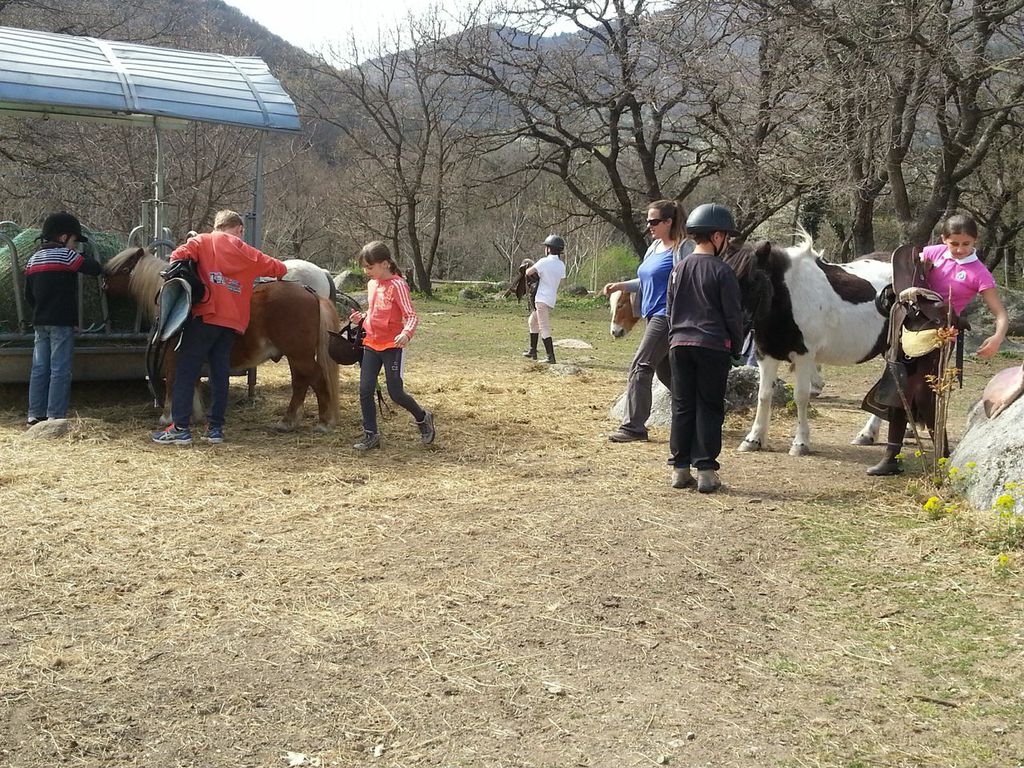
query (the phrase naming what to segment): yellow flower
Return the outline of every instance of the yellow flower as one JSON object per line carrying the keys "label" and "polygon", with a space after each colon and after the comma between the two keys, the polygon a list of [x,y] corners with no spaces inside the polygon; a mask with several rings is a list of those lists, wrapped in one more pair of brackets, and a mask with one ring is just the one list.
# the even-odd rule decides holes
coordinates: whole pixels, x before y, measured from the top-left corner
{"label": "yellow flower", "polygon": [[915,458],[919,458],[923,455],[921,450],[916,450],[914,453]]}
{"label": "yellow flower", "polygon": [[1010,481],[1004,484],[1004,488],[1007,490],[1012,490],[1016,489],[1019,485],[1019,483]]}
{"label": "yellow flower", "polygon": [[946,457],[940,457],[937,461],[938,466],[941,467],[945,467],[948,462],[948,458]]}
{"label": "yellow flower", "polygon": [[964,467],[969,470],[973,469],[977,466],[975,461],[970,461],[965,463]]}
{"label": "yellow flower", "polygon": [[948,477],[953,478],[959,474],[959,468],[955,466],[949,468],[948,473]]}
{"label": "yellow flower", "polygon": [[938,508],[942,501],[937,496],[932,496],[923,504],[923,510],[927,512],[931,512]]}
{"label": "yellow flower", "polygon": [[902,452],[897,454],[894,458],[901,461],[905,458],[904,454]]}
{"label": "yellow flower", "polygon": [[1001,494],[995,501],[993,506],[997,509],[1007,511],[1012,511],[1015,506],[1015,500],[1013,496],[1009,494]]}

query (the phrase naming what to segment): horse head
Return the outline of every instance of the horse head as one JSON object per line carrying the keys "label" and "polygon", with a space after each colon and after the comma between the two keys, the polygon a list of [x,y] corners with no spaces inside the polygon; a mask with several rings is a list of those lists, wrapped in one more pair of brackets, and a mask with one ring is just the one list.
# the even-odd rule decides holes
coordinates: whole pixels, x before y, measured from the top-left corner
{"label": "horse head", "polygon": [[767,317],[770,312],[774,291],[771,274],[776,261],[785,254],[768,240],[755,245],[747,243],[731,244],[723,255],[723,260],[732,267],[740,286],[744,314],[749,325],[756,326]]}
{"label": "horse head", "polygon": [[611,314],[610,333],[615,338],[622,338],[630,332],[639,320],[639,309],[637,305],[640,294],[621,291],[615,291],[610,295],[609,300]]}
{"label": "horse head", "polygon": [[102,282],[103,290],[113,297],[118,298],[130,298],[132,295],[129,287],[132,273],[139,261],[145,254],[145,250],[140,247],[132,247],[122,251],[103,264]]}
{"label": "horse head", "polygon": [[144,308],[150,320],[154,319],[157,311],[156,298],[163,282],[159,272],[168,265],[165,261],[149,253],[142,247],[131,247],[120,252],[103,265],[103,289],[110,296],[116,298],[132,298]]}

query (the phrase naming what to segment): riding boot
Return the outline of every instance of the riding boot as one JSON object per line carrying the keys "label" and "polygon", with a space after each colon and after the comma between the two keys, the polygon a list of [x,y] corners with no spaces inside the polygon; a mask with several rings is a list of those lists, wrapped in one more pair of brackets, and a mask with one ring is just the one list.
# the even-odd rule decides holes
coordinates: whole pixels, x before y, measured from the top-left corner
{"label": "riding boot", "polygon": [[880,462],[867,470],[867,475],[872,476],[889,476],[901,474],[903,470],[897,457],[902,448],[902,443],[899,444],[887,443],[886,454]]}
{"label": "riding boot", "polygon": [[543,338],[543,344],[547,354],[546,363],[552,364],[556,363],[553,345],[553,340],[551,337]]}
{"label": "riding boot", "polygon": [[539,333],[530,333],[530,345],[529,349],[523,351],[523,356],[530,359],[536,360],[538,355],[537,352]]}

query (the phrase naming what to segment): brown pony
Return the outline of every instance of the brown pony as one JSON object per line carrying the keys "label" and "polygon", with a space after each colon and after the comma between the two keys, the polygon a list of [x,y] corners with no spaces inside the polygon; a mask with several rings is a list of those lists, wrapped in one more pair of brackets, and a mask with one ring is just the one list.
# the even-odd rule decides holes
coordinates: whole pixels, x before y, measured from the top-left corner
{"label": "brown pony", "polygon": [[[232,370],[239,370],[254,367],[268,360],[287,358],[291,374],[292,397],[284,416],[276,428],[283,431],[292,430],[298,425],[301,407],[308,389],[312,386],[317,398],[319,415],[315,431],[326,431],[336,423],[339,393],[338,382],[338,367],[328,353],[329,332],[340,330],[341,322],[334,305],[296,282],[268,282],[256,286],[252,297],[250,322],[245,333],[236,340],[230,359]],[[157,313],[156,297],[163,282],[159,272],[168,266],[166,262],[140,248],[129,248],[104,264],[104,284],[108,294],[119,297],[130,296],[138,302],[152,323]],[[165,389],[163,422],[168,424],[176,356],[170,342],[164,363]]]}
{"label": "brown pony", "polygon": [[610,333],[615,338],[621,338],[628,334],[640,320],[640,314],[639,293],[629,293],[625,291],[615,291],[609,297],[611,316]]}

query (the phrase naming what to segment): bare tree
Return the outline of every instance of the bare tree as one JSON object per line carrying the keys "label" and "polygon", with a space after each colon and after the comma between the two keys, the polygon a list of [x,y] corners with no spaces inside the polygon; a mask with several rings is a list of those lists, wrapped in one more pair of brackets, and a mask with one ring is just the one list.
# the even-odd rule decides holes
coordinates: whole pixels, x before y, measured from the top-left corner
{"label": "bare tree", "polygon": [[[318,117],[336,127],[345,138],[340,147],[351,170],[374,191],[374,198],[363,211],[362,220],[368,231],[392,242],[398,258],[408,251],[419,288],[429,294],[432,274],[450,206],[452,184],[468,182],[465,170],[480,157],[477,126],[491,118],[487,109],[440,66],[439,57],[444,34],[443,24],[435,14],[416,20],[409,18],[404,33],[396,28],[387,39],[379,39],[367,60],[353,42],[345,56],[334,50],[320,59],[315,72],[317,87],[306,93],[305,101]],[[337,59],[346,62],[348,69],[340,70],[333,65]]]}
{"label": "bare tree", "polygon": [[810,0],[784,0],[771,6],[793,28],[820,40],[824,65],[818,72],[821,136],[825,143],[823,175],[849,196],[853,249],[859,252],[874,250],[874,220],[884,194],[907,240],[918,244],[927,242],[937,221],[957,203],[963,184],[977,171],[1004,126],[1019,113],[1024,92],[1021,0],[954,2],[950,0],[892,0],[854,0],[840,4]]}
{"label": "bare tree", "polygon": [[[507,142],[518,142],[529,154],[526,169],[556,176],[589,216],[605,222],[623,233],[638,254],[647,248],[641,216],[648,203],[661,197],[684,198],[717,169],[712,146],[698,133],[698,122],[708,109],[694,84],[699,74],[686,63],[699,57],[702,49],[681,49],[679,39],[657,28],[672,21],[651,16],[647,0],[535,0],[509,3],[490,18],[468,18],[466,32],[449,40],[453,71],[474,79],[497,107]],[[554,27],[573,27],[573,35],[549,36]]]}

